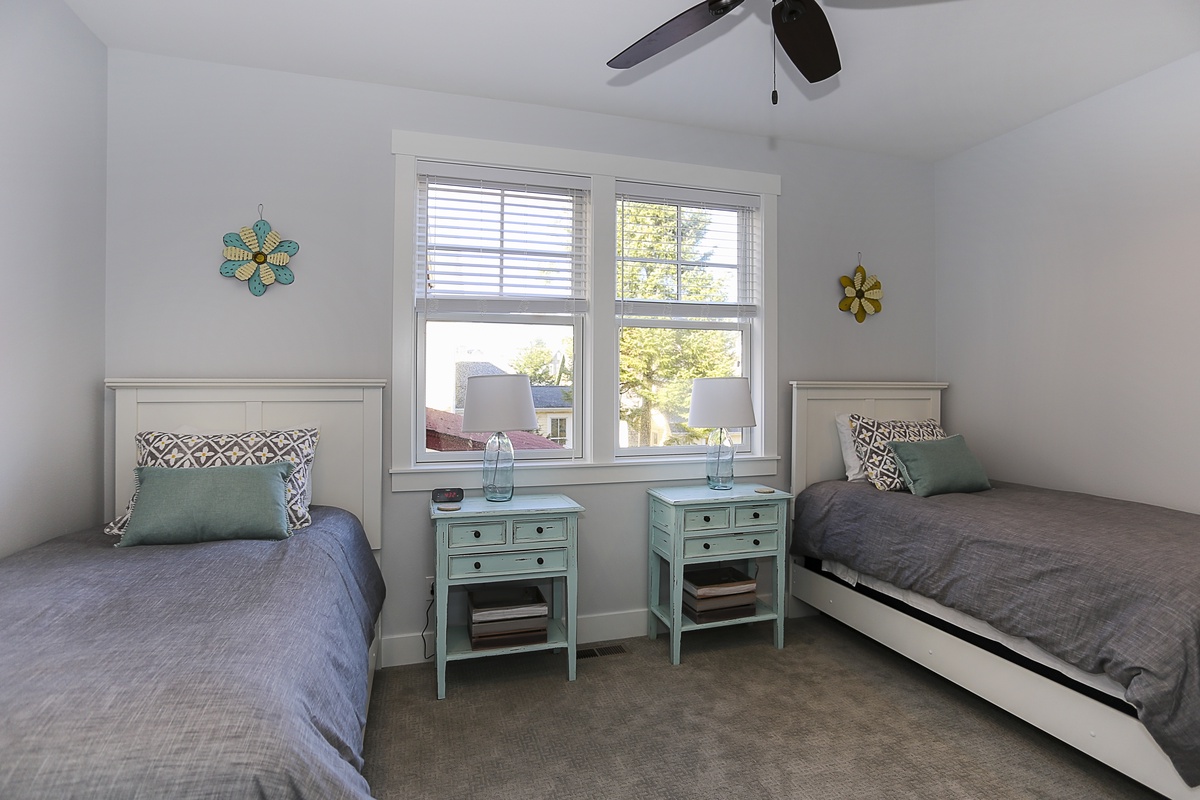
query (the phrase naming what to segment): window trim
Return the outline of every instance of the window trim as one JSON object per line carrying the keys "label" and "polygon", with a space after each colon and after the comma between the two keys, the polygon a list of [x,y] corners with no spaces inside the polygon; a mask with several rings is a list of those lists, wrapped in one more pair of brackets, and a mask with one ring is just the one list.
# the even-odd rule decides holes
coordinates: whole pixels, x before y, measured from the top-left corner
{"label": "window trim", "polygon": [[[755,376],[755,404],[759,425],[751,430],[753,455],[742,454],[735,460],[738,476],[766,476],[778,473],[779,393],[777,389],[778,340],[776,303],[778,198],[782,182],[778,175],[561,148],[396,130],[392,135],[395,177],[393,304],[393,343],[416,341],[414,290],[417,162],[430,160],[495,166],[591,178],[594,197],[615,196],[617,181],[708,189],[760,196],[757,237],[762,246],[762,320],[753,330],[751,374]],[[594,412],[605,407],[594,402],[598,387],[616,385],[616,360],[596,358],[595,347],[587,346],[576,365],[590,376],[582,403],[593,412],[584,414],[577,429],[585,459],[564,463],[524,462],[515,473],[518,487],[601,483],[703,479],[704,455],[660,455],[644,458],[616,455],[617,408],[612,404],[612,414]],[[446,485],[472,486],[478,480],[479,466],[471,463],[440,464],[415,461],[415,427],[411,422],[417,398],[417,357],[412,348],[393,344],[392,372],[391,491],[423,491]],[[616,270],[604,268],[616,250],[616,209],[594,202],[591,215],[592,280],[591,309],[584,322],[586,342],[615,341],[617,319],[598,305],[598,297],[615,297]]]}

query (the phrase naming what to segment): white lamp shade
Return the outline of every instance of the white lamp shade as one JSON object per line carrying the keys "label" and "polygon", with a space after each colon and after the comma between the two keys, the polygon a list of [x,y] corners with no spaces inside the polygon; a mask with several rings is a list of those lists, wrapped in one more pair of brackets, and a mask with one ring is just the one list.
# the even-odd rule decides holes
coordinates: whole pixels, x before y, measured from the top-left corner
{"label": "white lamp shade", "polygon": [[688,426],[695,428],[728,428],[751,427],[756,425],[748,377],[724,377],[720,378],[698,378],[693,380]]}
{"label": "white lamp shade", "polygon": [[493,432],[537,429],[537,423],[529,376],[521,374],[502,374],[472,376],[468,377],[465,394],[462,430],[466,432]]}

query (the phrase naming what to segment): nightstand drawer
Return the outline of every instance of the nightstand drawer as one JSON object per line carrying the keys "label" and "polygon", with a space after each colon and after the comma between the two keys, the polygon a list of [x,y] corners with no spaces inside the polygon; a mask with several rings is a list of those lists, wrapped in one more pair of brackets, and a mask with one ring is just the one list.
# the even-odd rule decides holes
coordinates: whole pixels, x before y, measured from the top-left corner
{"label": "nightstand drawer", "polygon": [[552,518],[543,520],[519,520],[513,522],[513,542],[519,542],[559,541],[565,540],[567,536],[567,524],[565,518]]}
{"label": "nightstand drawer", "polygon": [[779,535],[774,531],[750,534],[730,534],[689,538],[684,541],[684,558],[757,552],[761,551],[776,552]]}
{"label": "nightstand drawer", "polygon": [[504,553],[450,556],[448,567],[448,577],[452,579],[481,575],[517,573],[533,573],[543,571],[560,571],[566,568],[567,558],[565,549]]}
{"label": "nightstand drawer", "polygon": [[674,517],[673,510],[670,506],[664,504],[653,500],[650,505],[650,520],[651,524],[665,529],[670,526]]}
{"label": "nightstand drawer", "polygon": [[735,527],[775,526],[779,519],[779,512],[780,506],[776,503],[767,505],[745,506],[737,506],[734,511],[734,523]]}
{"label": "nightstand drawer", "polygon": [[448,526],[449,547],[455,547],[490,545],[502,545],[506,543],[506,521],[480,523],[454,524]]}
{"label": "nightstand drawer", "polygon": [[657,550],[665,557],[671,557],[673,553],[673,540],[670,534],[663,530],[651,527],[651,550]]}
{"label": "nightstand drawer", "polygon": [[730,507],[716,507],[714,508],[685,510],[683,518],[683,531],[689,531],[718,530],[728,528],[730,524]]}

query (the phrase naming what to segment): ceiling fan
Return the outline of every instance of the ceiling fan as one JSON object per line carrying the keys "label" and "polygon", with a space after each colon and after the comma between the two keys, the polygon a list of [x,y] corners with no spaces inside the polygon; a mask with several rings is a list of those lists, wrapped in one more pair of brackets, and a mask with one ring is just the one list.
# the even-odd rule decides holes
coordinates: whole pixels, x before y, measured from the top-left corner
{"label": "ceiling fan", "polygon": [[[781,0],[772,8],[772,26],[777,40],[789,58],[810,83],[822,82],[842,69],[837,48],[827,17],[815,0]],[[704,0],[652,31],[606,63],[617,70],[632,67],[705,28],[741,4],[744,0]]]}

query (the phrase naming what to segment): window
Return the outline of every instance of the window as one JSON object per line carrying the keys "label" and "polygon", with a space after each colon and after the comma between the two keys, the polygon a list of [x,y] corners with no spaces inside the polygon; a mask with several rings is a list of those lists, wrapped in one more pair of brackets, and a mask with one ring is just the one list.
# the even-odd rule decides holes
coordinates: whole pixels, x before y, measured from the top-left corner
{"label": "window", "polygon": [[[748,360],[752,328],[758,316],[754,295],[757,247],[755,241],[757,198],[727,196],[720,193],[617,184],[617,256],[620,449],[634,453],[703,444],[705,434],[686,425],[693,378],[742,376]],[[730,432],[740,442],[741,430]]]}
{"label": "window", "polygon": [[759,426],[743,432],[738,474],[767,475],[775,471],[775,422],[773,306],[763,302],[774,282],[774,248],[764,246],[763,230],[773,229],[779,177],[707,167],[417,133],[393,132],[397,188],[393,418],[393,490],[471,483],[487,435],[461,431],[462,398],[467,376],[491,372],[530,374],[538,423],[535,430],[510,433],[519,459],[532,463],[517,471],[533,485],[702,477],[703,434],[686,426],[692,378],[704,376],[750,376]]}
{"label": "window", "polygon": [[564,447],[568,445],[568,426],[566,417],[550,417],[549,424],[548,438]]}
{"label": "window", "polygon": [[[417,461],[461,460],[466,452],[482,450],[491,432],[462,432],[463,400],[467,378],[475,375],[505,373],[530,375],[539,423],[537,430],[508,432],[520,458],[562,458],[580,455],[568,442],[579,439],[567,431],[575,420],[573,371],[578,330],[586,303],[586,251],[588,194],[579,180],[565,180],[507,170],[483,169],[423,162],[418,167],[415,302],[418,324],[418,349],[424,354],[424,415],[416,421],[424,430],[425,446]],[[542,423],[557,413],[557,436]]]}

